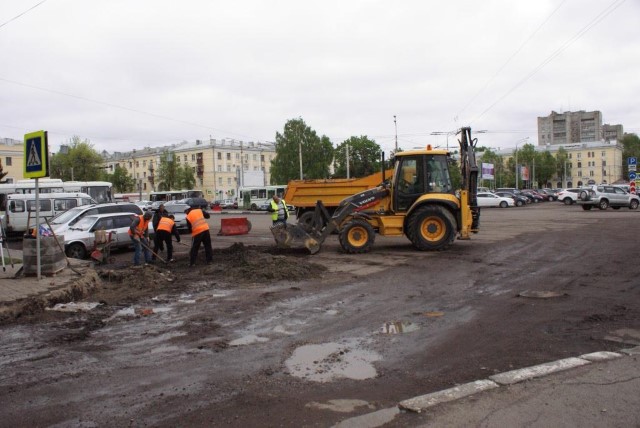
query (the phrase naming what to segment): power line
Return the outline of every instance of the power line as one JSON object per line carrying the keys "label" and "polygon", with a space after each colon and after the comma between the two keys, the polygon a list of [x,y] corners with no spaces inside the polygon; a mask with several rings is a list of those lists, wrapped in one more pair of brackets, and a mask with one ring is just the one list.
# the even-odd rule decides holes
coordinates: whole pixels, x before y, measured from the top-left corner
{"label": "power line", "polygon": [[484,92],[487,88],[506,67],[518,54],[541,29],[550,19],[562,6],[567,0],[563,0],[551,13],[536,29],[505,62],[485,84],[467,103],[455,116],[458,117],[471,105],[480,94]]}
{"label": "power line", "polygon": [[0,23],[0,28],[17,19],[24,15],[30,11],[34,9],[47,1],[48,0],[43,0],[38,3],[25,11],[7,21],[1,24]]}
{"label": "power line", "polygon": [[602,11],[584,27],[551,54],[535,68],[515,85],[471,121],[469,122],[471,123],[480,118],[530,79],[549,63],[552,61],[567,49],[587,32],[623,4],[627,0],[615,0]]}

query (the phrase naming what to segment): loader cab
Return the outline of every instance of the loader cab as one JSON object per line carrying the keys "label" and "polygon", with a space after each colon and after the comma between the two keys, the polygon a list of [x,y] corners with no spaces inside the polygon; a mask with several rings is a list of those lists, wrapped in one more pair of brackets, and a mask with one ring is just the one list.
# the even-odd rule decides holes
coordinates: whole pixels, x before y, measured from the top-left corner
{"label": "loader cab", "polygon": [[439,194],[446,193],[453,194],[453,187],[447,161],[448,153],[443,150],[429,150],[425,151],[402,152],[397,154],[394,181],[394,188],[393,207],[395,212],[405,212],[409,210],[417,199],[424,194],[435,193]]}

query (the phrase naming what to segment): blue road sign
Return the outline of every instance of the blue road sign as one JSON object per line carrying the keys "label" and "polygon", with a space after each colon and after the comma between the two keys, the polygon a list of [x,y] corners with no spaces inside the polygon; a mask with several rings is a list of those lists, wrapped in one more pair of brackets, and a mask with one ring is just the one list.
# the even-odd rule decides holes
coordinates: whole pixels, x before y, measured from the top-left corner
{"label": "blue road sign", "polygon": [[636,178],[636,172],[632,171],[630,171],[629,174],[629,179],[631,180],[635,180]]}
{"label": "blue road sign", "polygon": [[628,165],[636,165],[637,163],[637,158],[635,157],[629,157],[628,160]]}

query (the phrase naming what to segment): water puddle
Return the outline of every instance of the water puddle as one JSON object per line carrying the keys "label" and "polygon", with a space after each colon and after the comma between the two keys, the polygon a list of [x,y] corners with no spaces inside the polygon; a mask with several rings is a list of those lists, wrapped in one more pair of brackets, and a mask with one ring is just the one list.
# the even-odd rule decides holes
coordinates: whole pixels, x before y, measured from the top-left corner
{"label": "water puddle", "polygon": [[568,296],[568,294],[560,292],[540,290],[541,291],[529,290],[522,291],[518,295],[519,297],[538,298],[544,299],[560,297]]}
{"label": "water puddle", "polygon": [[240,346],[252,344],[257,343],[261,343],[269,341],[270,339],[265,337],[261,337],[256,335],[247,335],[229,342],[229,346]]}
{"label": "water puddle", "polygon": [[347,413],[352,412],[358,408],[363,407],[370,409],[376,408],[368,402],[363,400],[351,399],[333,399],[335,400],[330,400],[326,403],[312,402],[306,404],[305,407],[309,408],[313,408],[321,410],[328,410],[336,412]]}
{"label": "water puddle", "polygon": [[172,310],[170,307],[159,307],[153,308],[149,307],[141,308],[128,307],[128,308],[121,309],[115,313],[110,317],[103,320],[103,322],[108,322],[114,320],[112,319],[127,317],[149,316],[155,314],[168,312]]}
{"label": "water puddle", "polygon": [[54,306],[50,308],[44,309],[48,311],[69,312],[84,312],[89,311],[101,305],[101,303],[97,302],[70,302],[68,303],[59,303]]}
{"label": "water puddle", "polygon": [[393,321],[395,322],[388,322],[384,323],[380,330],[380,333],[385,334],[399,334],[408,333],[419,330],[419,326],[410,322]]}
{"label": "water puddle", "polygon": [[383,359],[378,353],[363,349],[356,344],[325,343],[316,345],[305,345],[297,348],[285,363],[289,373],[293,376],[317,382],[328,382],[342,378],[361,380],[373,378],[378,374],[372,363]]}

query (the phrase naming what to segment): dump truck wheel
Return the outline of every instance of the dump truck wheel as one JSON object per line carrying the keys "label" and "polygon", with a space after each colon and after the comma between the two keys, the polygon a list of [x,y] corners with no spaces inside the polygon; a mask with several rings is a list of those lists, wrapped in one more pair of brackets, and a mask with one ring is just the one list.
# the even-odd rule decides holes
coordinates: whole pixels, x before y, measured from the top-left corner
{"label": "dump truck wheel", "polygon": [[344,251],[351,254],[360,253],[365,253],[370,251],[373,245],[375,238],[375,232],[372,226],[364,220],[358,219],[354,219],[346,224],[341,229],[339,235],[339,241]]}
{"label": "dump truck wheel", "polygon": [[447,209],[440,206],[423,206],[413,213],[409,219],[407,227],[407,236],[416,248],[422,251],[426,251],[443,250],[454,241],[456,230],[456,223],[454,217]]}
{"label": "dump truck wheel", "polygon": [[307,211],[300,216],[297,223],[301,228],[307,232],[310,232],[313,226],[314,211]]}

